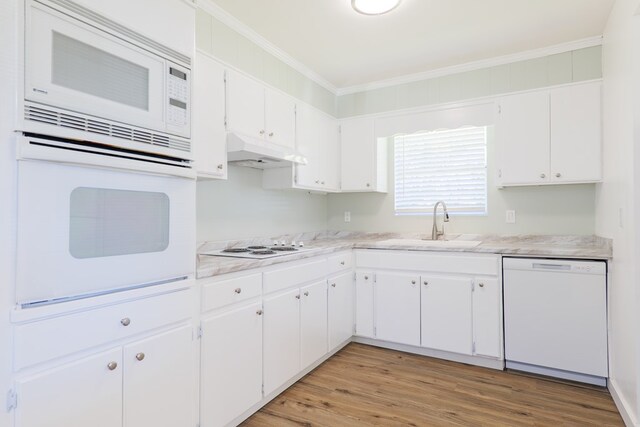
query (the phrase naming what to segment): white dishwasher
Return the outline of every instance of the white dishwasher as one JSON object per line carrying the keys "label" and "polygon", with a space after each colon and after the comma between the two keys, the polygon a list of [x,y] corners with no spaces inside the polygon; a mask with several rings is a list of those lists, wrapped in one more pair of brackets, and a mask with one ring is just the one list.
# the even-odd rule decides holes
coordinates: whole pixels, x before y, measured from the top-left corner
{"label": "white dishwasher", "polygon": [[605,386],[608,373],[607,342],[607,320],[606,261],[579,261],[555,259],[503,258],[505,350],[506,368]]}

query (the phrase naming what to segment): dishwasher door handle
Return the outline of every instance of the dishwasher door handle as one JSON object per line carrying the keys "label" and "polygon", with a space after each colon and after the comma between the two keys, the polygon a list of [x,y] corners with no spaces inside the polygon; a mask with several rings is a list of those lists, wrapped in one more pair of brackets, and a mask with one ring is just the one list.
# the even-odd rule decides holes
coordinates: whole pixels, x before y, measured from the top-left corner
{"label": "dishwasher door handle", "polygon": [[539,263],[532,263],[532,268],[535,269],[551,270],[560,271],[571,271],[571,265],[569,264],[561,264]]}

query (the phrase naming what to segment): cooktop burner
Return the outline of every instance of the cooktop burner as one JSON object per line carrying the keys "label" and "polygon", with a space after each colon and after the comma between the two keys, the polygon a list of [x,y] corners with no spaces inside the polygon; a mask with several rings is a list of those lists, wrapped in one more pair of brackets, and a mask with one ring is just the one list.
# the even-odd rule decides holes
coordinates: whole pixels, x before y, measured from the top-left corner
{"label": "cooktop burner", "polygon": [[296,251],[299,249],[289,246],[277,246],[275,247],[271,247],[270,250],[274,251],[283,252],[287,252]]}
{"label": "cooktop burner", "polygon": [[222,250],[222,252],[227,253],[243,253],[250,252],[250,249],[248,248],[229,248]]}

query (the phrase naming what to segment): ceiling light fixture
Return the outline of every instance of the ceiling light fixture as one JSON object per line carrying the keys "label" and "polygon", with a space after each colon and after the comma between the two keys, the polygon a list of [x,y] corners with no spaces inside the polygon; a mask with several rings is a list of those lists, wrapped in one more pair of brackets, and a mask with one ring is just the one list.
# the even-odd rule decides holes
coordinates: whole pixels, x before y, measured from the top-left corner
{"label": "ceiling light fixture", "polygon": [[359,13],[366,15],[379,15],[387,13],[396,8],[400,4],[401,0],[352,0],[351,2],[353,9]]}

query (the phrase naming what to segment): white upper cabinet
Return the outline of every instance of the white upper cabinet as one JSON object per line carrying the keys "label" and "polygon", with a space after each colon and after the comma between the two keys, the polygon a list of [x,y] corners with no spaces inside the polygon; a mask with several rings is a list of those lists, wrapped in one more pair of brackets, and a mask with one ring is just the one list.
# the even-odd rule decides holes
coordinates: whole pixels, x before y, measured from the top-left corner
{"label": "white upper cabinet", "polygon": [[387,149],[386,144],[375,137],[375,123],[373,118],[360,118],[342,121],[340,125],[340,155],[341,159],[340,170],[341,192],[387,192]]}
{"label": "white upper cabinet", "polygon": [[227,70],[227,131],[261,139],[266,142],[291,147],[295,146],[295,103],[292,98],[265,87],[258,81],[231,70]]}
{"label": "white upper cabinet", "polygon": [[202,52],[197,52],[196,57],[193,85],[192,139],[194,150],[194,166],[199,178],[216,178],[227,179],[227,163],[225,117],[225,71],[223,66]]}
{"label": "white upper cabinet", "polygon": [[601,158],[602,128],[601,93],[601,83],[592,83],[555,89],[551,91],[551,137],[550,170],[552,182],[562,183],[594,181],[602,180],[602,162]]}
{"label": "white upper cabinet", "polygon": [[496,129],[496,137],[499,144],[500,169],[499,176],[502,185],[511,185],[549,182],[549,96],[548,91],[544,91],[504,97],[500,102],[500,111]]}
{"label": "white upper cabinet", "polygon": [[534,185],[572,183],[596,182],[602,179],[601,152],[602,135],[601,100],[601,82],[596,82],[586,83],[504,97],[500,100],[496,131],[498,151],[498,181],[500,186]]}

